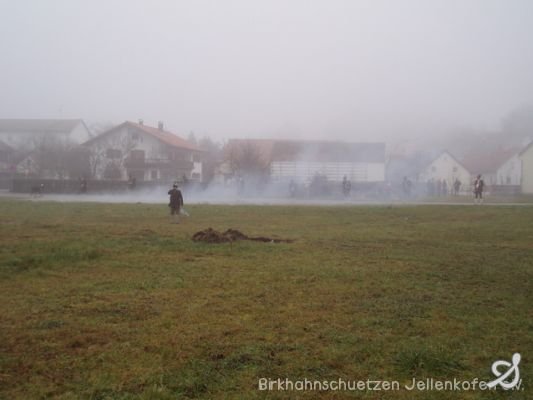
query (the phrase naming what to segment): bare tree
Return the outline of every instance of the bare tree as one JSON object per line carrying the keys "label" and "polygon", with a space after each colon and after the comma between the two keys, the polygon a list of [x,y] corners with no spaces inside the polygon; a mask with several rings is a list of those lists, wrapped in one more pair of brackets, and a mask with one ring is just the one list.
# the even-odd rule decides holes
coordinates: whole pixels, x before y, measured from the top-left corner
{"label": "bare tree", "polygon": [[232,171],[237,174],[244,176],[248,175],[261,176],[267,175],[269,170],[269,164],[267,160],[265,160],[260,147],[255,144],[248,141],[242,141],[244,142],[230,143],[226,149],[226,160],[229,164]]}
{"label": "bare tree", "polygon": [[91,148],[89,159],[91,175],[94,178],[101,176],[110,179],[120,179],[131,152],[136,147],[136,143],[128,133],[123,135],[111,135],[94,144]]}
{"label": "bare tree", "polygon": [[207,183],[211,181],[214,178],[216,166],[222,161],[222,149],[220,144],[211,140],[209,137],[205,136],[199,141],[198,145],[201,149],[205,151],[202,157],[202,169],[203,181]]}

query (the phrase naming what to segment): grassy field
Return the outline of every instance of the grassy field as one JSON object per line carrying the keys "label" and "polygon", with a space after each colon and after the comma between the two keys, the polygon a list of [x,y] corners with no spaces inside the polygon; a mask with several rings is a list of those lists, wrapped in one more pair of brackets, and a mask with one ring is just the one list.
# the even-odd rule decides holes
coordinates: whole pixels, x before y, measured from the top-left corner
{"label": "grassy field", "polygon": [[[191,218],[178,225],[170,223],[165,205],[64,203],[0,200],[0,399],[168,399],[191,398],[210,399],[281,398],[446,399],[532,399],[533,306],[533,206],[406,206],[402,207],[188,206]],[[504,392],[371,391],[355,392],[259,392],[258,378],[337,380],[396,380],[404,384],[416,378],[493,380],[490,368],[494,360],[510,360],[514,351],[522,354],[520,371],[526,391]],[[296,239],[290,244],[243,242],[216,245],[191,242],[192,233],[208,227],[223,230],[233,227],[251,235]]]}

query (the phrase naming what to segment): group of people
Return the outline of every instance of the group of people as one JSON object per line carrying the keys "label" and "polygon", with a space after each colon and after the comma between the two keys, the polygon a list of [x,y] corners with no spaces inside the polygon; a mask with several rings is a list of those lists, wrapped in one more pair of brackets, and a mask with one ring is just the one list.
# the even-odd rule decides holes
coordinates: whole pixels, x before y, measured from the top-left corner
{"label": "group of people", "polygon": [[[179,189],[176,181],[168,192],[170,198],[168,206],[170,207],[170,214],[173,218],[173,223],[179,223],[179,214],[187,214],[183,208],[184,201],[182,193]],[[432,179],[428,181],[428,195],[434,195],[443,196],[448,194],[448,185],[446,180],[434,180]],[[473,188],[474,197],[476,203],[483,203],[483,193],[485,185],[481,175],[478,175],[474,181]],[[413,182],[405,176],[402,182],[402,188],[406,196],[410,196],[413,186]],[[345,197],[349,197],[351,190],[351,183],[345,175],[342,182],[342,191]],[[452,191],[453,195],[458,195],[462,184],[459,179],[455,179],[452,186]],[[295,181],[291,180],[289,187],[290,196],[295,198],[298,189]]]}
{"label": "group of people", "polygon": [[438,196],[436,197],[447,196],[448,194],[448,184],[446,180],[445,179],[439,180],[441,179],[434,180],[433,178],[427,181],[427,195],[431,197]]}
{"label": "group of people", "polygon": [[[450,189],[452,195],[457,196],[459,195],[462,186],[462,182],[457,178],[456,178],[449,189],[446,179],[438,180],[431,179],[427,181],[427,194],[430,196],[447,196]],[[483,194],[485,187],[485,183],[481,175],[477,175],[477,176],[473,183],[473,190],[474,198],[476,203],[481,203],[483,200]]]}
{"label": "group of people", "polygon": [[[327,185],[327,180],[322,176],[316,175],[311,181],[308,186],[303,187],[305,192],[310,195],[317,195],[324,194],[328,192]],[[345,175],[341,184],[341,189],[344,196],[347,199],[350,195],[352,190],[352,186],[351,182],[347,178]],[[289,186],[289,195],[291,198],[295,198],[301,190],[295,180],[291,179]]]}
{"label": "group of people", "polygon": [[427,183],[427,192],[428,196],[446,196],[450,194],[455,196],[459,195],[461,189],[462,183],[457,177],[450,186],[445,179],[439,180],[430,179]]}

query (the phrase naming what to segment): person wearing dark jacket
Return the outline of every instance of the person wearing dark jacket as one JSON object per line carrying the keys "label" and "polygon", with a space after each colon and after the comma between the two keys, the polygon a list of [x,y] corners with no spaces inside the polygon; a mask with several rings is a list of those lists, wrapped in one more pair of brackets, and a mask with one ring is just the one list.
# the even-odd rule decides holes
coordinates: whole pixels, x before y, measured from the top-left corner
{"label": "person wearing dark jacket", "polygon": [[178,185],[174,184],[172,189],[167,192],[170,196],[170,203],[169,201],[170,212],[171,216],[174,216],[175,223],[179,223],[178,215],[179,215],[181,207],[183,206],[183,199],[181,191],[178,189]]}
{"label": "person wearing dark jacket", "polygon": [[474,199],[475,203],[482,203],[483,201],[483,192],[485,184],[483,179],[481,175],[478,175],[474,182]]}

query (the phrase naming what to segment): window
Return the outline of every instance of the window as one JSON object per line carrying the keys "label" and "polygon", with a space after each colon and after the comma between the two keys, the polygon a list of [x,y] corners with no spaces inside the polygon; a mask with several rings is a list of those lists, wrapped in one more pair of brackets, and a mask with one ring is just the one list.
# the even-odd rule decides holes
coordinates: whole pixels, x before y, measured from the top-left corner
{"label": "window", "polygon": [[153,180],[157,180],[158,178],[158,171],[156,170],[151,170],[151,179]]}
{"label": "window", "polygon": [[139,140],[139,134],[136,132],[132,132],[131,137],[133,138],[131,139],[135,141]]}
{"label": "window", "polygon": [[197,163],[200,162],[201,162],[200,155],[195,153],[193,153],[192,157],[192,161]]}
{"label": "window", "polygon": [[432,172],[436,172],[436,167],[434,166],[432,166],[431,169]]}
{"label": "window", "polygon": [[106,157],[110,159],[117,159],[121,158],[122,154],[122,152],[118,149],[107,149],[106,152]]}

